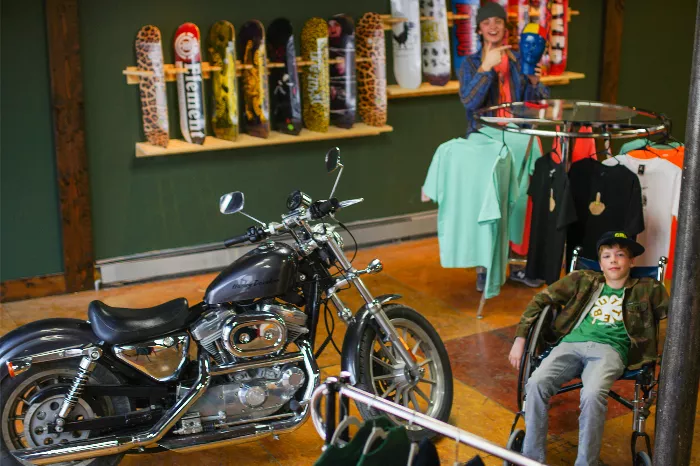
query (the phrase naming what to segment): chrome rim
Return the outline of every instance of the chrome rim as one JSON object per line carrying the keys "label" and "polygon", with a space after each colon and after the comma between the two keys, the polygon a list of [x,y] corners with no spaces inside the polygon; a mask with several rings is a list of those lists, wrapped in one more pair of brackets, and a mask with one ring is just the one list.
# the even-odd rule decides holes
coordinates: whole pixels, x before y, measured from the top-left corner
{"label": "chrome rim", "polygon": [[437,348],[426,332],[416,322],[400,318],[390,320],[398,334],[402,339],[412,355],[416,358],[420,371],[419,377],[411,377],[406,369],[405,364],[391,342],[382,342],[377,335],[374,339],[371,352],[371,362],[369,370],[371,385],[377,395],[383,398],[432,417],[437,417],[442,407],[445,390],[445,383],[443,367]]}
{"label": "chrome rim", "polygon": [[[30,404],[30,400],[41,391],[59,383],[64,384],[72,382],[75,372],[67,369],[55,369],[40,372],[26,379],[8,396],[2,414],[2,440],[9,451],[54,445],[87,438],[91,432],[88,431],[48,434],[46,424],[53,421],[63,400],[63,395],[52,396],[39,403]],[[93,418],[95,414],[91,406],[84,399],[80,399],[68,418],[72,421]],[[74,466],[86,466],[95,460],[88,459],[80,462],[59,463]]]}

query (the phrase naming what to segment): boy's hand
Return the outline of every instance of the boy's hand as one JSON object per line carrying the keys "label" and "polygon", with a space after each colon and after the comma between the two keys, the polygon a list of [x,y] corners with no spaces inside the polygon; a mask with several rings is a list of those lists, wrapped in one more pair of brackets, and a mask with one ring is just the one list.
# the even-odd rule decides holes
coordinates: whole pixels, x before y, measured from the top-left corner
{"label": "boy's hand", "polygon": [[527,76],[530,82],[533,86],[536,86],[540,81],[541,76],[542,72],[541,65],[538,64],[535,68],[535,75],[529,75]]}
{"label": "boy's hand", "polygon": [[517,370],[521,369],[520,368],[521,361],[525,348],[526,339],[522,337],[516,337],[508,358],[511,365]]}
{"label": "boy's hand", "polygon": [[489,46],[485,46],[486,48],[481,66],[479,71],[486,72],[490,71],[501,62],[502,56],[505,50],[512,48],[513,47],[509,45],[508,45],[491,48]]}

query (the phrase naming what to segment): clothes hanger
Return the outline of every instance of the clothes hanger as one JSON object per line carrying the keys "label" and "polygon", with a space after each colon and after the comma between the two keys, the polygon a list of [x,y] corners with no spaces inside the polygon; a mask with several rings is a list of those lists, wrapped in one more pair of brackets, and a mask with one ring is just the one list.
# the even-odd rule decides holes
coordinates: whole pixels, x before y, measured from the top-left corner
{"label": "clothes hanger", "polygon": [[365,456],[370,452],[375,441],[379,439],[385,439],[388,437],[388,433],[380,427],[373,427],[373,428],[366,441],[362,451],[362,455]]}
{"label": "clothes hanger", "polygon": [[339,423],[330,441],[330,445],[339,446],[338,442],[343,432],[353,424],[359,428],[363,427],[361,421],[357,418],[353,416],[347,416]]}

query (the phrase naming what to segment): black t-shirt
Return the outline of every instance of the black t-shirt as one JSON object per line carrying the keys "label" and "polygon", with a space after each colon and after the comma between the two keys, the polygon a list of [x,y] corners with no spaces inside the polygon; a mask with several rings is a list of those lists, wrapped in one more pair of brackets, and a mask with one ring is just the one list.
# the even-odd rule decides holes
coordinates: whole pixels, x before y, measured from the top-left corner
{"label": "black t-shirt", "polygon": [[[576,209],[577,221],[569,227],[567,238],[567,263],[570,263],[573,250],[577,245],[582,247],[582,256],[591,259],[597,259],[596,243],[603,233],[614,230],[623,230],[633,239],[644,230],[644,223],[641,187],[638,177],[623,165],[606,166],[593,159],[584,159],[572,165],[569,172],[569,179]],[[600,205],[595,206],[595,202],[599,195]],[[592,213],[601,211],[598,215]],[[605,206],[602,210],[600,203]]]}
{"label": "black t-shirt", "polygon": [[[532,199],[532,213],[526,271],[526,277],[537,279],[544,279],[549,285],[560,279],[567,230],[567,226],[576,221],[576,213],[569,187],[569,182],[564,166],[553,161],[549,153],[537,160],[530,184],[528,192]],[[555,200],[552,206],[550,199]]]}

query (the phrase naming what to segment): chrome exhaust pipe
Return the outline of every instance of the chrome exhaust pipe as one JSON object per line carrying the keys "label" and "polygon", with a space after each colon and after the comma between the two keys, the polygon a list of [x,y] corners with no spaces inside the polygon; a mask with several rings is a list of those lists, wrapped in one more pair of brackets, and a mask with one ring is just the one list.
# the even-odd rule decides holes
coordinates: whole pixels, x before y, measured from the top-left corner
{"label": "chrome exhaust pipe", "polygon": [[26,462],[40,465],[87,459],[102,456],[118,454],[137,447],[149,445],[159,441],[191,407],[206,390],[210,382],[211,378],[208,356],[202,354],[199,358],[199,374],[195,382],[183,398],[167,411],[159,421],[148,430],[128,436],[110,436],[84,440],[63,445],[18,450],[10,452],[21,462]]}

